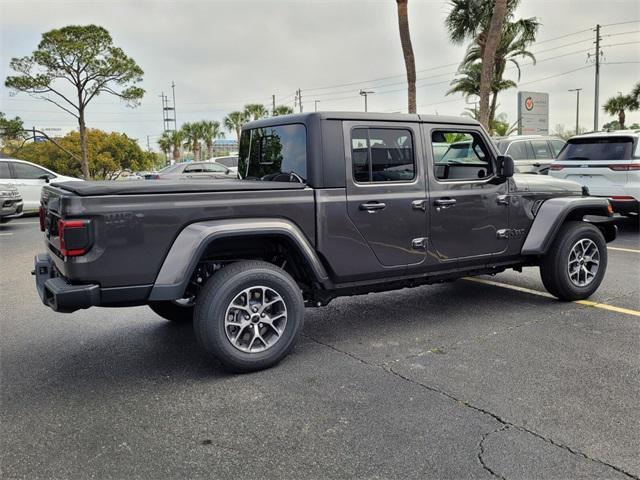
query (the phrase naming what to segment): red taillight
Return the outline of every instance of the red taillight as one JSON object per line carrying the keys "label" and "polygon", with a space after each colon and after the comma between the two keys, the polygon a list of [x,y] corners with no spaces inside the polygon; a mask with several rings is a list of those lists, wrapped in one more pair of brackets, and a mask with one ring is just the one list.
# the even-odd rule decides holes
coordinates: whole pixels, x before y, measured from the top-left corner
{"label": "red taillight", "polygon": [[58,220],[57,227],[58,225],[59,248],[62,255],[66,257],[80,256],[85,254],[89,247],[89,221],[83,220]]}
{"label": "red taillight", "polygon": [[629,164],[612,164],[608,166],[611,170],[618,171],[631,171],[640,170],[640,163],[633,163]]}
{"label": "red taillight", "polygon": [[564,166],[566,165],[558,164],[551,164],[550,166],[550,170],[557,171],[561,170],[566,167]]}
{"label": "red taillight", "polygon": [[636,199],[632,196],[620,195],[617,196],[615,195],[608,197],[612,200],[616,200],[629,201],[634,200]]}
{"label": "red taillight", "polygon": [[43,233],[45,230],[45,214],[46,216],[45,208],[41,205],[38,212],[39,216],[39,221],[40,229]]}

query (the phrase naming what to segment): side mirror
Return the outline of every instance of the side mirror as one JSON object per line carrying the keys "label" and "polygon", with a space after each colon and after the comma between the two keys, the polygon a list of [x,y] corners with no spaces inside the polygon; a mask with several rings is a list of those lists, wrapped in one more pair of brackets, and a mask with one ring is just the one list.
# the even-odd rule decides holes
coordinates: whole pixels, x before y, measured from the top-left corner
{"label": "side mirror", "polygon": [[508,178],[513,176],[515,167],[514,166],[514,161],[510,156],[506,155],[501,155],[497,157],[497,173],[498,177],[504,178]]}
{"label": "side mirror", "polygon": [[44,174],[37,178],[44,180],[47,184],[50,183],[51,177],[52,179],[51,175],[47,174]]}

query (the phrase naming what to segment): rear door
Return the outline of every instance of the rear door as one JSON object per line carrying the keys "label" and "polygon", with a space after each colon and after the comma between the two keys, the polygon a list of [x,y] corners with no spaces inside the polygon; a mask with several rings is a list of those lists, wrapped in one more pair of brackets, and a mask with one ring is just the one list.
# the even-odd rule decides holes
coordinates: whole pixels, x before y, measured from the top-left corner
{"label": "rear door", "polygon": [[426,252],[427,207],[419,124],[400,124],[393,122],[354,122],[343,122],[346,160],[347,207],[348,215],[366,243],[365,248],[371,248],[382,267],[400,267],[424,262]]}
{"label": "rear door", "polygon": [[48,183],[43,177],[55,179],[55,175],[39,167],[25,163],[17,162],[9,162],[13,174],[14,182],[22,196],[24,204],[24,211],[36,211],[39,207],[42,187]]}
{"label": "rear door", "polygon": [[465,156],[446,154],[434,163],[432,154],[429,171],[430,246],[437,261],[444,264],[454,261],[468,260],[475,262],[482,258],[505,251],[508,245],[508,183],[497,178],[495,172],[495,157],[488,140],[481,130],[462,126],[442,126],[424,125],[424,136],[430,152],[433,144],[449,143],[453,147],[466,143],[468,148]]}

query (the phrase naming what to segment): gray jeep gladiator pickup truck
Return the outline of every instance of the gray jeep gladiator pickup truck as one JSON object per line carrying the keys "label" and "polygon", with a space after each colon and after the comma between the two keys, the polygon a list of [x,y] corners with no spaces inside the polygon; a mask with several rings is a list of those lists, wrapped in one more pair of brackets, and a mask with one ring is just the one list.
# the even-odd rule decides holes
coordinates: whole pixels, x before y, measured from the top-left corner
{"label": "gray jeep gladiator pickup truck", "polygon": [[[243,371],[261,369],[275,364],[289,352],[302,328],[305,306],[323,306],[335,297],[408,287],[538,265],[546,289],[561,300],[583,299],[594,293],[603,279],[607,263],[607,243],[617,236],[608,200],[592,197],[576,183],[546,177],[513,175],[513,159],[499,155],[485,131],[472,119],[438,116],[360,113],[307,113],[264,119],[246,124],[241,133],[238,170],[244,180],[196,181],[67,182],[43,187],[40,217],[47,252],[35,256],[36,286],[44,304],[61,313],[94,306],[127,306],[147,304],[160,316],[174,322],[192,322],[199,345],[231,369]],[[467,141],[468,149],[449,148]]]}

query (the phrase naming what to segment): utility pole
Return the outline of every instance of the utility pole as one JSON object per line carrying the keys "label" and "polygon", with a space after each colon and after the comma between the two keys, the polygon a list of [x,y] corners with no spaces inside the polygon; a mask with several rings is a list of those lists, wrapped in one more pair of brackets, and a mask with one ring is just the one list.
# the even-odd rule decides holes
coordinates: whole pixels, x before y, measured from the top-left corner
{"label": "utility pole", "polygon": [[318,111],[317,107],[319,102],[321,101],[319,100],[314,100],[314,111],[316,112]]}
{"label": "utility pole", "polygon": [[359,93],[360,95],[364,97],[364,111],[367,112],[368,110],[368,96],[369,94],[373,94],[376,92],[372,91],[368,91],[361,89]]}
{"label": "utility pole", "polygon": [[274,115],[276,107],[276,97],[274,93],[272,96],[272,116]]}
{"label": "utility pole", "polygon": [[594,103],[594,131],[598,131],[599,99],[599,84],[600,62],[600,24],[596,24],[595,57],[595,80]]}
{"label": "utility pole", "polygon": [[575,89],[570,89],[567,91],[572,92],[576,91],[576,124],[575,135],[579,135],[579,102],[580,92],[583,88],[577,88]]}
{"label": "utility pole", "polygon": [[174,130],[177,130],[176,112],[176,108],[175,89],[175,83],[173,80],[171,86],[172,87],[173,105],[173,116]]}
{"label": "utility pole", "polygon": [[303,111],[302,98],[301,89],[298,89],[296,92],[294,102],[294,107],[297,106],[299,106],[299,112],[302,113]]}
{"label": "utility pole", "polygon": [[150,136],[148,135],[146,136],[147,142],[147,147],[148,151],[151,151],[150,144]]}

